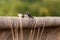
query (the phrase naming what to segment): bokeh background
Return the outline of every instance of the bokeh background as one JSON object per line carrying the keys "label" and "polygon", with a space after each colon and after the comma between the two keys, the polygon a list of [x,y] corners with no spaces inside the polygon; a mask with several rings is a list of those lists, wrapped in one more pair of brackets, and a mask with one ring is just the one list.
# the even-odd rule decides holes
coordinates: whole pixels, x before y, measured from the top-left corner
{"label": "bokeh background", "polygon": [[26,11],[27,11],[31,13],[31,15],[36,16],[60,16],[60,0],[0,0],[0,16],[8,16],[6,15],[11,16],[17,16],[18,12],[22,12],[23,15]]}

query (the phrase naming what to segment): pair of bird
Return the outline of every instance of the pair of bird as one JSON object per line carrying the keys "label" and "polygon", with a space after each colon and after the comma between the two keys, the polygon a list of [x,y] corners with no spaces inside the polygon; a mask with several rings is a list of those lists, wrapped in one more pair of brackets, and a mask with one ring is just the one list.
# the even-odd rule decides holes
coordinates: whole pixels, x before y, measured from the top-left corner
{"label": "pair of bird", "polygon": [[26,13],[24,16],[22,13],[18,13],[18,16],[24,18],[24,17],[29,18],[33,18],[33,17],[30,13]]}

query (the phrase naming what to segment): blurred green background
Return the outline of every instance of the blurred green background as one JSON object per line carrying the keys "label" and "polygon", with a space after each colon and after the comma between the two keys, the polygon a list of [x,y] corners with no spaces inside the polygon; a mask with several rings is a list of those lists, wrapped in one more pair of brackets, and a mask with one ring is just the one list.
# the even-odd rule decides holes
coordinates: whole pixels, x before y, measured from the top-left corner
{"label": "blurred green background", "polygon": [[22,12],[24,14],[27,10],[29,12],[34,16],[60,16],[60,0],[0,0],[0,16],[8,16],[6,15],[11,16],[17,16],[18,12]]}

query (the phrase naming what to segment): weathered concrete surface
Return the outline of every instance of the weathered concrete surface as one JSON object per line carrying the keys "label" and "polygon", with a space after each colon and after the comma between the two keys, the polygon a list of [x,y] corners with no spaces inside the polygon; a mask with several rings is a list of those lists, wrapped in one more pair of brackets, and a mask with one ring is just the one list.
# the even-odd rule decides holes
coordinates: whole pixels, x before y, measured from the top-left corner
{"label": "weathered concrete surface", "polygon": [[[37,28],[38,27],[43,27],[41,26],[45,25],[45,27],[55,27],[60,26],[60,17],[34,17],[34,19],[30,18],[23,18],[21,19],[22,23],[22,27],[25,28],[30,28],[35,25],[32,24],[35,24]],[[0,18],[0,29],[10,29],[11,27],[16,28],[17,28],[17,25],[19,29],[20,23],[20,18],[18,17],[10,17],[4,16],[6,17],[2,16]],[[37,23],[34,23],[35,22]]]}

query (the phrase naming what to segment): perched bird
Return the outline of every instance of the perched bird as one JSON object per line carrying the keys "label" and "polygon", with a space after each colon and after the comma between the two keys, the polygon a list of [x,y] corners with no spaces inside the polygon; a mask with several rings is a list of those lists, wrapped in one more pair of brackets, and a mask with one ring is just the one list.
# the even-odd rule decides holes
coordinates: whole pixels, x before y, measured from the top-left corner
{"label": "perched bird", "polygon": [[18,16],[24,18],[24,14],[23,16],[21,12],[20,13],[19,11]]}
{"label": "perched bird", "polygon": [[29,12],[25,14],[24,17],[29,18],[27,17],[32,18],[33,18],[33,17]]}

